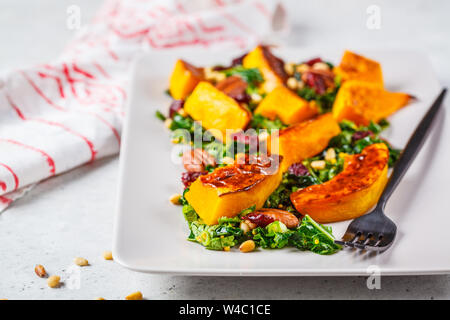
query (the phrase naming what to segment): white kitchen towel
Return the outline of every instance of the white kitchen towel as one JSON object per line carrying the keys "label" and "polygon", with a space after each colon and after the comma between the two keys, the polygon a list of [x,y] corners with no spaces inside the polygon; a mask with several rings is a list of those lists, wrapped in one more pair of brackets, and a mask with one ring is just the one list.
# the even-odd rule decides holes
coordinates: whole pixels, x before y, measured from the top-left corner
{"label": "white kitchen towel", "polygon": [[[103,157],[119,152],[125,103],[128,98],[127,84],[130,79],[131,64],[138,55],[148,50],[159,50],[190,46],[200,46],[206,48],[221,46],[243,48],[255,44],[273,31],[275,22],[279,26],[283,16],[278,16],[280,8],[276,1],[264,0],[114,0],[106,2],[90,25],[83,27],[58,60],[26,69],[13,71],[0,78],[0,212],[29,189],[32,184]],[[68,24],[77,25],[77,8],[72,6],[70,20]]]}

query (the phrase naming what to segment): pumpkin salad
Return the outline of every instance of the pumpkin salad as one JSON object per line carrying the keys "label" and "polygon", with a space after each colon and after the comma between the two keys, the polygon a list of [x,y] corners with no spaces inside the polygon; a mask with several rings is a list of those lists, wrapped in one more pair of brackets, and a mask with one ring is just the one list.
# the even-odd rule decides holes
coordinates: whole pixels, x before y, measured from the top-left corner
{"label": "pumpkin salad", "polygon": [[242,252],[249,252],[259,248],[275,249],[292,247],[324,255],[336,253],[342,248],[335,243],[331,227],[324,224],[357,218],[367,212],[378,200],[388,179],[388,169],[394,165],[400,153],[379,135],[389,126],[387,117],[409,103],[413,96],[403,93],[388,92],[384,87],[381,65],[373,60],[349,51],[345,52],[338,67],[319,58],[295,62],[286,62],[273,54],[268,46],[259,45],[251,51],[232,60],[229,66],[195,66],[183,60],[178,60],[171,75],[167,92],[173,100],[166,115],[159,111],[155,114],[170,129],[172,143],[184,145],[184,151],[180,154],[185,170],[181,177],[185,192],[172,202],[182,205],[182,211],[190,232],[187,240],[201,244],[207,249],[229,251],[236,247]]}

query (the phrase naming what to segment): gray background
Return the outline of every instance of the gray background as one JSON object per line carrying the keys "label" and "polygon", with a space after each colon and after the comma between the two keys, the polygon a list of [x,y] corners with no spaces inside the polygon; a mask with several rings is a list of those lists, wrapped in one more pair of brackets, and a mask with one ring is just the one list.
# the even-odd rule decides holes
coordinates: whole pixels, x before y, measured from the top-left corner
{"label": "gray background", "polygon": [[[41,183],[4,213],[0,214],[0,298],[17,299],[91,299],[100,296],[110,299],[119,299],[139,289],[147,299],[248,299],[252,298],[283,299],[353,299],[357,298],[372,299],[450,299],[450,276],[436,276],[381,277],[381,290],[368,290],[365,277],[347,277],[247,278],[156,276],[131,272],[110,261],[102,260],[102,251],[110,249],[117,179],[118,157],[112,157],[80,168]],[[447,87],[450,83],[450,34],[450,1],[303,1],[284,1],[292,23],[291,33],[281,40],[287,44],[301,46],[352,48],[384,48],[421,50],[428,53],[441,83]],[[48,61],[56,57],[74,34],[66,28],[66,8],[72,4],[80,5],[82,12],[82,23],[87,23],[101,4],[100,0],[2,0],[0,6],[0,71]],[[79,289],[72,289],[67,285],[57,290],[48,288],[44,280],[37,278],[33,271],[35,264],[43,264],[51,274],[60,274],[65,281],[71,276],[67,271],[76,255],[87,258],[92,265],[81,269]],[[374,4],[379,5],[382,19],[380,30],[370,30],[366,27],[367,7]]]}

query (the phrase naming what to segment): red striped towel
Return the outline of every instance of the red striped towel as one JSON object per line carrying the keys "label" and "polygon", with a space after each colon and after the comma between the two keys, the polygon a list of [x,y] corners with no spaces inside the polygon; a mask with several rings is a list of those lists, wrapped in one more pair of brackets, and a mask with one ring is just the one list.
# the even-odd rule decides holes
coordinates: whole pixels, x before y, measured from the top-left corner
{"label": "red striped towel", "polygon": [[207,48],[212,46],[243,47],[254,44],[272,31],[274,13],[277,7],[276,1],[264,0],[114,0],[107,1],[90,25],[82,28],[57,61],[27,69],[11,72],[0,79],[0,212],[27,190],[27,186],[70,169],[106,156],[118,153],[121,141],[122,122],[124,115],[124,103],[128,99],[126,87],[130,77],[130,65],[137,56],[147,50],[161,50],[174,47],[199,46]]}

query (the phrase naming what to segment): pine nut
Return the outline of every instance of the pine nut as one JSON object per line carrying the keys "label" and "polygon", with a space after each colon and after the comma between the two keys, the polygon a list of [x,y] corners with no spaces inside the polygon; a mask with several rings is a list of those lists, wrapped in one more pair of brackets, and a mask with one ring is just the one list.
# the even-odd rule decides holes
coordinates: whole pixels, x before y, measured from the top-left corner
{"label": "pine nut", "polygon": [[104,251],[103,256],[104,259],[107,260],[113,260],[112,252],[110,251]]}
{"label": "pine nut", "polygon": [[336,153],[334,149],[335,148],[330,148],[326,151],[325,156],[325,160],[328,161],[332,161],[336,159]]}
{"label": "pine nut", "polygon": [[227,165],[232,164],[234,163],[234,159],[230,157],[224,157],[222,160],[222,164],[226,164]]}
{"label": "pine nut", "polygon": [[259,103],[262,99],[261,95],[260,95],[256,93],[252,93],[250,96],[252,101],[256,103]]}
{"label": "pine nut", "polygon": [[166,128],[170,128],[173,120],[169,118],[167,118],[164,122],[164,124]]}
{"label": "pine nut", "polygon": [[301,64],[296,67],[296,71],[300,73],[304,73],[308,71],[309,71],[310,67],[309,65],[305,64]]}
{"label": "pine nut", "polygon": [[88,260],[84,258],[78,257],[77,256],[74,260],[74,263],[79,266],[88,266],[89,264]]}
{"label": "pine nut", "polygon": [[284,68],[287,74],[289,75],[293,75],[295,71],[295,64],[293,63],[285,63],[284,66]]}
{"label": "pine nut", "polygon": [[258,135],[258,139],[261,141],[263,141],[268,140],[266,139],[270,136],[268,132],[267,131],[263,131]]}
{"label": "pine nut", "polygon": [[60,277],[55,275],[51,276],[47,279],[47,285],[51,288],[56,288],[60,286]]}
{"label": "pine nut", "polygon": [[177,113],[183,117],[186,117],[187,116],[187,112],[183,109],[185,108],[182,108],[178,110]]}
{"label": "pine nut", "polygon": [[250,252],[254,250],[256,246],[255,247],[255,242],[252,240],[247,240],[242,243],[239,248],[241,252],[245,253]]}
{"label": "pine nut", "polygon": [[45,269],[42,265],[36,265],[35,267],[35,271],[36,275],[42,278],[46,277],[47,275],[47,273]]}
{"label": "pine nut", "polygon": [[291,89],[295,90],[297,87],[297,85],[298,81],[293,77],[289,77],[291,78],[288,78],[287,82],[287,86]]}
{"label": "pine nut", "polygon": [[316,62],[312,67],[312,69],[316,70],[329,71],[330,69],[329,65],[323,62]]}
{"label": "pine nut", "polygon": [[323,160],[315,160],[317,161],[312,161],[311,163],[311,167],[316,170],[320,170],[325,168],[326,164],[327,163]]}
{"label": "pine nut", "polygon": [[128,300],[142,300],[143,298],[143,296],[141,292],[139,291],[132,293],[126,296],[125,299]]}
{"label": "pine nut", "polygon": [[181,205],[180,201],[181,197],[181,195],[179,194],[175,194],[170,197],[170,202],[175,205]]}

